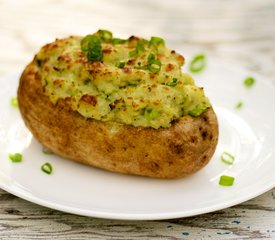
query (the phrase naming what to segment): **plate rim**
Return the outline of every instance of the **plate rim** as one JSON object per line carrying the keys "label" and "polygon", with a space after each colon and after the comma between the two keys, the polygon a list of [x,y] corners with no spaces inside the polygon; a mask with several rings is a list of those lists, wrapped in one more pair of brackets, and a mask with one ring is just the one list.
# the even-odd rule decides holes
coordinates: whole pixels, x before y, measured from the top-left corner
{"label": "plate rim", "polygon": [[261,189],[248,195],[243,196],[233,200],[207,207],[201,208],[195,210],[183,211],[160,213],[151,213],[147,214],[141,213],[121,213],[113,212],[113,213],[101,211],[89,210],[88,211],[80,208],[69,206],[63,206],[59,203],[55,203],[44,200],[19,188],[18,187],[19,191],[15,191],[17,188],[17,186],[9,188],[4,184],[0,180],[0,188],[7,192],[25,200],[39,205],[45,207],[56,210],[71,214],[82,216],[100,218],[104,219],[123,220],[162,220],[180,218],[190,217],[209,213],[231,207],[242,203],[252,199],[274,188],[275,188],[275,183],[272,182],[264,188]]}

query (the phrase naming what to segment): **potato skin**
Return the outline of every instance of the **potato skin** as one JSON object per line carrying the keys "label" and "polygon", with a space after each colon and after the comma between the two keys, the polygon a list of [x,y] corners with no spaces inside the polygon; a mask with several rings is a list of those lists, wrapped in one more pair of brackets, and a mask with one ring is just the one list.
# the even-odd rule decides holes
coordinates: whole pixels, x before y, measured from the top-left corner
{"label": "potato skin", "polygon": [[76,112],[71,110],[64,100],[59,100],[56,105],[53,105],[44,93],[38,69],[33,61],[26,68],[22,74],[18,90],[18,99],[20,111],[26,125],[38,141],[55,153],[63,157],[110,171],[128,174],[160,178],[179,178],[196,172],[206,165],[211,158],[215,150],[218,140],[218,124],[216,116],[212,108],[209,109],[204,113],[198,117],[185,116],[173,123],[171,127],[158,129],[138,127],[111,122],[105,122],[92,119],[86,119]]}

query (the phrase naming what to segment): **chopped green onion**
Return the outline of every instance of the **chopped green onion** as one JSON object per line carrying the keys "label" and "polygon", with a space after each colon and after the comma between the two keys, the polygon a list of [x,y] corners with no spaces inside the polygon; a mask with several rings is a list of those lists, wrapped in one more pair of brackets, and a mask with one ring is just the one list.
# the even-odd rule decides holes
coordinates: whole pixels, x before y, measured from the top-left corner
{"label": "chopped green onion", "polygon": [[107,30],[98,30],[98,33],[101,40],[105,42],[111,42],[112,38],[112,32],[111,32]]}
{"label": "chopped green onion", "polygon": [[95,45],[101,45],[100,39],[96,36],[92,35],[88,35],[84,37],[81,41],[81,50],[85,52],[86,52],[92,47]]}
{"label": "chopped green onion", "polygon": [[173,78],[171,82],[167,82],[166,84],[167,86],[171,86],[172,87],[177,85],[177,78]]}
{"label": "chopped green onion", "polygon": [[42,150],[43,153],[49,155],[54,154],[52,151],[45,147],[43,147]]}
{"label": "chopped green onion", "polygon": [[164,39],[163,39],[159,37],[152,36],[149,43],[151,44],[149,45],[165,45],[165,43]]}
{"label": "chopped green onion", "polygon": [[103,57],[103,55],[101,47],[99,48],[100,47],[96,47],[89,49],[89,50],[87,54],[87,57],[89,61],[93,62],[94,61],[101,61]]}
{"label": "chopped green onion", "polygon": [[220,177],[219,184],[219,185],[224,186],[232,186],[234,182],[235,178],[231,176],[223,175]]}
{"label": "chopped green onion", "polygon": [[203,54],[199,54],[195,56],[194,57],[191,61],[190,65],[189,66],[189,70],[193,73],[197,73],[202,71],[206,66],[206,56]]}
{"label": "chopped green onion", "polygon": [[244,85],[247,87],[252,87],[255,83],[255,79],[252,77],[248,77],[244,79]]}
{"label": "chopped green onion", "polygon": [[47,174],[51,175],[50,174],[52,173],[53,169],[52,165],[48,162],[44,163],[41,167],[41,170]]}
{"label": "chopped green onion", "polygon": [[137,56],[138,53],[136,49],[133,50],[129,52],[129,57],[132,57],[130,58]]}
{"label": "chopped green onion", "polygon": [[100,39],[96,36],[92,35],[88,35],[82,39],[81,42],[81,50],[85,52],[87,52],[87,56],[88,60],[92,62],[95,61],[101,61],[103,57],[103,54]]}
{"label": "chopped green onion", "polygon": [[21,153],[15,153],[13,154],[9,154],[9,159],[13,162],[15,163],[20,162],[22,161],[23,157]]}
{"label": "chopped green onion", "polygon": [[144,42],[143,41],[139,41],[137,44],[136,49],[137,52],[144,52],[145,50],[144,46]]}
{"label": "chopped green onion", "polygon": [[118,44],[122,44],[126,42],[127,40],[122,39],[118,38],[114,38],[113,37],[112,42],[114,45]]}
{"label": "chopped green onion", "polygon": [[223,152],[221,156],[221,160],[225,163],[229,165],[232,165],[234,163],[235,159],[235,157],[229,153],[227,152]]}
{"label": "chopped green onion", "polygon": [[156,119],[159,115],[159,112],[157,110],[149,108],[146,108],[144,114],[145,119],[147,119],[149,121]]}
{"label": "chopped green onion", "polygon": [[151,53],[150,53],[147,58],[147,60],[149,63],[155,60],[155,55]]}
{"label": "chopped green onion", "polygon": [[237,109],[238,109],[242,108],[243,104],[243,102],[241,101],[237,103],[235,107]]}
{"label": "chopped green onion", "polygon": [[115,66],[119,68],[123,68],[125,66],[125,62],[123,61],[119,61],[115,63]]}
{"label": "chopped green onion", "polygon": [[12,97],[10,101],[11,105],[11,106],[16,107],[18,107],[18,101],[16,97],[13,97],[13,99]]}
{"label": "chopped green onion", "polygon": [[153,73],[158,73],[160,71],[161,67],[161,62],[158,60],[152,60],[148,65],[148,70]]}

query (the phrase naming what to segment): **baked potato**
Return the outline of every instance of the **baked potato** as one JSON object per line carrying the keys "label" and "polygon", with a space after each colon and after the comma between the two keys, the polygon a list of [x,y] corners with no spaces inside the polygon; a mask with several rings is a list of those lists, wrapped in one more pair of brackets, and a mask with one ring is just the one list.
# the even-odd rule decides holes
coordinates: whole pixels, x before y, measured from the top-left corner
{"label": "baked potato", "polygon": [[26,125],[38,141],[57,155],[99,168],[115,172],[159,178],[179,178],[197,172],[209,162],[215,150],[218,139],[218,122],[212,107],[202,88],[195,86],[193,79],[187,74],[182,72],[181,67],[184,63],[184,58],[173,50],[166,47],[163,39],[156,37],[147,40],[133,36],[126,40],[113,37],[111,32],[103,29],[85,37],[71,37],[60,39],[43,47],[22,73],[18,90],[18,101],[21,114]]}

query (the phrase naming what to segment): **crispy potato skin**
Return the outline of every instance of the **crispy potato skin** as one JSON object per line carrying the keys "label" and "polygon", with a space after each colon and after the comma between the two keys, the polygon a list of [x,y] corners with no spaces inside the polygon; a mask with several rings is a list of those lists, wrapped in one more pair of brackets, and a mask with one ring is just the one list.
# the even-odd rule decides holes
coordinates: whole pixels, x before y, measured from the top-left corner
{"label": "crispy potato skin", "polygon": [[206,165],[211,158],[215,150],[218,139],[218,125],[215,113],[212,108],[208,110],[199,117],[184,116],[179,120],[172,124],[171,128],[165,128],[155,129],[151,128],[137,127],[110,122],[106,122],[90,119],[86,119],[76,112],[71,110],[66,104],[66,101],[61,100],[54,106],[44,94],[39,72],[33,61],[26,68],[22,74],[18,91],[18,99],[20,111],[26,125],[38,141],[58,155],[73,160],[100,168],[115,172],[159,178],[179,178],[196,172]]}

